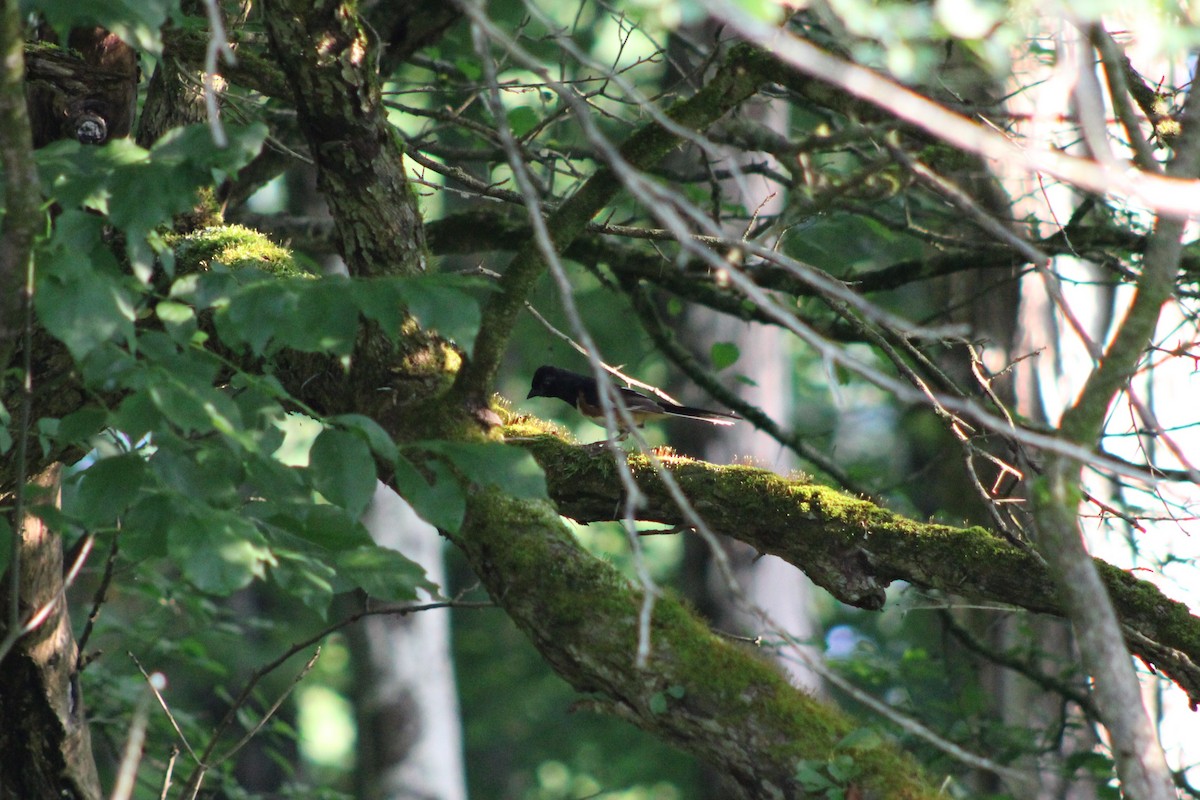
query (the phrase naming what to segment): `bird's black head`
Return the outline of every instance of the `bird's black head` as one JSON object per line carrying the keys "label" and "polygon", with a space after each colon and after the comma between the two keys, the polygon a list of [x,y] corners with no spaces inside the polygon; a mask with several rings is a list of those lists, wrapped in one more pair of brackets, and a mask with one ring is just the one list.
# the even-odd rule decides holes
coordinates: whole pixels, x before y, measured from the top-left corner
{"label": "bird's black head", "polygon": [[543,365],[536,370],[533,377],[530,390],[526,399],[537,397],[558,397],[563,398],[565,393],[568,389],[563,380],[563,375],[565,371],[551,365]]}

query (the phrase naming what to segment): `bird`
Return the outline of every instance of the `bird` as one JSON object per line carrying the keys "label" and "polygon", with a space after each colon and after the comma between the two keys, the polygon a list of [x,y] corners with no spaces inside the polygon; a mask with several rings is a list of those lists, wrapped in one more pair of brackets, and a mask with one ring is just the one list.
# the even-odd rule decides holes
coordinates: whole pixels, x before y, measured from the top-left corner
{"label": "bird", "polygon": [[[599,395],[599,386],[594,378],[550,365],[543,365],[535,371],[527,398],[544,397],[558,398],[579,410],[584,416],[604,425],[604,414]],[[736,414],[678,405],[661,399],[655,399],[628,388],[614,387],[638,427],[642,427],[646,420],[668,417],[678,417],[697,420],[717,425],[731,425],[742,418]],[[617,423],[622,430],[619,439],[629,434],[618,414]]]}

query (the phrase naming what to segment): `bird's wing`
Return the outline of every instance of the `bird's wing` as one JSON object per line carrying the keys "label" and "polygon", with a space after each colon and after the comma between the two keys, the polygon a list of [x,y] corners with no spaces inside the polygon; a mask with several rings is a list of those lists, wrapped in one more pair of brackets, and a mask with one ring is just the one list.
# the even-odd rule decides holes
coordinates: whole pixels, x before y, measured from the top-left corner
{"label": "bird's wing", "polygon": [[661,415],[666,413],[666,405],[631,389],[620,388],[618,390],[625,404],[631,412],[648,415]]}

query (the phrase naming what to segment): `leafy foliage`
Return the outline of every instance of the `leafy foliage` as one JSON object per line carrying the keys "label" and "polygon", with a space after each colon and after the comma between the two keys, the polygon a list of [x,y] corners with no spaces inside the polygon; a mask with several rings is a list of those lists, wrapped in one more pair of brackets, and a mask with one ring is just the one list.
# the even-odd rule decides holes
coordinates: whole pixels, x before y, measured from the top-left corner
{"label": "leafy foliage", "polygon": [[[567,7],[504,0],[488,9],[490,23],[452,25],[418,56],[380,76],[384,108],[360,59],[340,62],[340,79],[357,82],[345,120],[312,115],[328,92],[290,98],[268,10],[228,16],[243,64],[227,64],[223,111],[228,146],[217,147],[206,124],[172,128],[148,149],[120,140],[96,148],[60,141],[37,152],[47,225],[37,244],[32,423],[20,430],[13,391],[0,409],[0,453],[29,444],[33,462],[68,461],[61,507],[30,493],[32,508],[70,543],[111,553],[106,577],[84,576],[107,608],[96,635],[173,669],[175,722],[195,742],[209,735],[214,690],[230,703],[239,684],[296,640],[329,638],[323,624],[353,596],[400,604],[440,592],[419,563],[375,543],[360,521],[383,478],[421,517],[460,542],[471,501],[495,497],[542,510],[547,478],[526,449],[485,439],[484,396],[451,381],[474,370],[515,375],[502,391],[520,397],[534,365],[578,359],[574,340],[590,339],[608,360],[659,384],[683,371],[729,406],[725,382],[754,387],[768,356],[786,374],[794,412],[770,433],[828,479],[911,511],[913,517],[1004,524],[975,471],[968,486],[948,448],[994,467],[1026,444],[1010,421],[1026,414],[1003,381],[1028,354],[1002,326],[966,341],[961,327],[1003,311],[1032,247],[1042,268],[1060,254],[1105,266],[1097,281],[1122,282],[1145,272],[1146,214],[1091,198],[1045,236],[1036,220],[1007,237],[995,233],[1018,217],[975,154],[952,150],[877,95],[872,104],[827,88],[783,58],[747,89],[791,109],[778,129],[703,92],[761,68],[761,51],[725,74],[730,37],[752,37],[754,22],[899,78],[947,108],[1008,126],[1008,111],[992,101],[1015,60],[1052,56],[1044,42],[1026,40],[1021,7],[997,2],[821,3],[782,17],[779,3],[743,0],[716,39],[677,29],[707,19],[711,4],[677,1]],[[924,630],[889,631],[855,617],[847,623],[865,645],[840,667],[857,685],[1006,766],[1062,745],[1024,727],[1001,725],[977,673]],[[531,743],[513,782],[474,775],[494,796],[562,797],[602,791],[597,781],[641,781],[610,728],[587,732],[603,744],[567,746],[533,716],[469,715],[471,751],[509,764],[495,744]],[[72,26],[100,24],[147,52],[174,59],[190,72],[200,68],[194,3],[23,2],[63,38]],[[336,232],[297,233],[297,254],[240,225],[197,228],[193,220],[245,213],[244,199],[291,167],[291,152],[313,162]],[[476,671],[475,701],[527,690],[537,704],[562,709],[570,695],[507,627],[486,621],[458,640],[461,659]],[[784,778],[814,797],[853,797],[873,755],[897,742],[946,775],[963,775],[962,766],[902,731],[860,728],[821,755],[788,763]],[[143,689],[138,673],[107,658],[85,673],[102,711],[97,729],[115,741]],[[693,686],[673,681],[647,689],[648,727],[667,729],[679,712],[717,700]],[[766,355],[696,312],[787,328],[803,342]],[[274,673],[235,710],[247,732],[288,686]],[[386,4],[363,4],[367,46],[408,33]],[[1144,86],[1156,105],[1142,108],[1164,153],[1173,110],[1168,89]],[[377,277],[343,276],[317,267],[335,242],[348,262],[367,252]],[[1066,756],[1062,770],[1108,781],[1114,762],[1091,751]],[[309,218],[310,184],[285,179],[284,223]],[[394,249],[426,241],[421,275],[388,274]],[[415,209],[418,226],[371,249],[371,236]],[[993,427],[953,415],[982,395]],[[376,140],[340,130],[386,119],[396,127]],[[241,794],[232,763],[214,768],[223,793]],[[694,788],[691,764],[670,762],[672,781]],[[1107,10],[1086,2],[1071,9],[1082,26]],[[610,558],[641,580],[642,554]],[[558,636],[524,620],[540,647],[555,647]],[[551,222],[548,240],[529,228],[528,213]],[[1154,504],[1113,501],[1125,519]],[[1061,739],[1087,727],[1064,711]],[[9,524],[0,520],[0,568],[8,557]],[[380,176],[416,177],[391,195]],[[588,660],[575,652],[547,659],[559,668]],[[289,720],[277,719],[278,743],[296,735]],[[693,130],[692,114],[711,114],[712,129]],[[567,609],[600,621],[609,608]],[[156,717],[158,742],[178,735]],[[760,182],[769,187],[759,203],[745,189]],[[513,323],[525,302],[539,313]],[[1049,659],[1031,650],[1020,663]],[[351,3],[338,24],[355,22]]]}
{"label": "leafy foliage", "polygon": [[153,53],[161,52],[161,31],[168,18],[179,14],[179,0],[120,0],[116,3],[99,0],[23,0],[20,5],[23,14],[28,15],[34,11],[40,13],[64,42],[67,38],[66,33],[73,27],[99,26],[107,29],[125,40]]}

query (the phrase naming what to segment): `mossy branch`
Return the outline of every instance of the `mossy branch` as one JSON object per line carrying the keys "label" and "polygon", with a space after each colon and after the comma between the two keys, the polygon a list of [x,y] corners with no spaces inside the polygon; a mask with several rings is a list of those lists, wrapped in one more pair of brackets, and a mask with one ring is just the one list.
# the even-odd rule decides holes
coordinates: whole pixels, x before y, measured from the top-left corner
{"label": "mossy branch", "polygon": [[[855,606],[878,609],[884,602],[884,589],[896,579],[977,601],[1000,602],[1034,612],[1065,616],[1064,607],[1046,566],[1036,556],[979,527],[961,528],[906,519],[871,503],[801,478],[785,478],[767,470],[749,466],[718,466],[690,459],[660,457],[712,530],[744,542],[795,565],[840,600]],[[1128,642],[1135,653],[1174,679],[1195,703],[1200,700],[1200,621],[1182,604],[1165,597],[1158,588],[1096,558],[1095,563],[1116,606],[1122,624],[1135,634]],[[621,507],[622,489],[612,461],[550,435],[537,435],[535,427],[510,427],[511,440],[529,449],[546,472],[550,494],[560,513],[583,523],[616,519]],[[646,458],[635,454],[627,460],[645,500],[638,519],[674,525],[687,523]]]}
{"label": "mossy branch", "polygon": [[[693,754],[731,779],[723,796],[759,800],[807,796],[796,772],[801,761],[825,762],[835,754],[842,739],[860,724],[791,685],[780,671],[753,652],[717,636],[679,601],[667,595],[655,604],[650,657],[644,668],[635,666],[641,591],[605,562],[585,552],[565,528],[551,505],[512,501],[490,490],[471,497],[465,527],[455,539],[495,600],[527,634],[549,664],[579,691],[599,694],[595,706],[614,714]],[[862,771],[847,788],[847,797],[932,798],[939,795],[911,759],[887,746],[849,753]]]}

